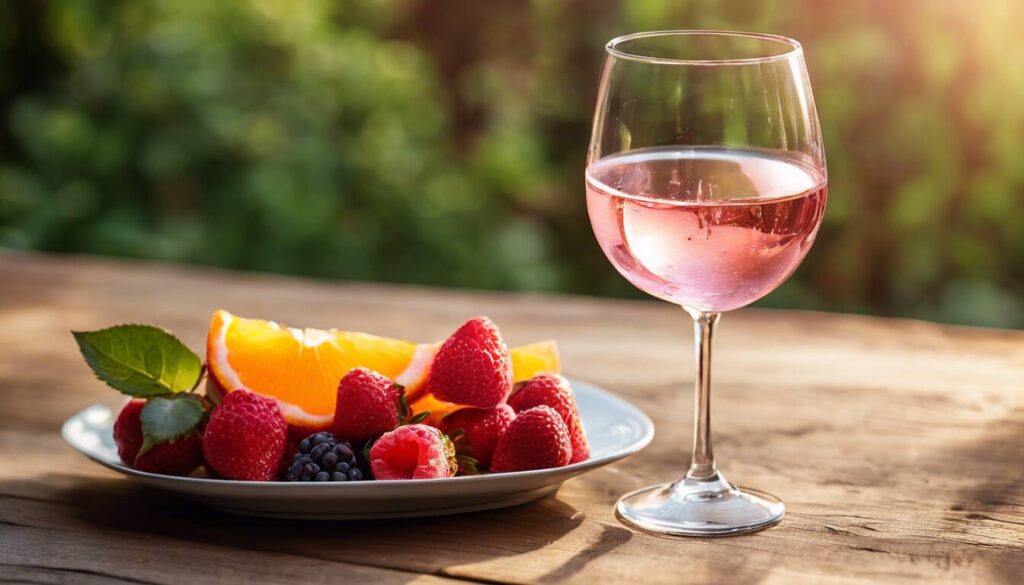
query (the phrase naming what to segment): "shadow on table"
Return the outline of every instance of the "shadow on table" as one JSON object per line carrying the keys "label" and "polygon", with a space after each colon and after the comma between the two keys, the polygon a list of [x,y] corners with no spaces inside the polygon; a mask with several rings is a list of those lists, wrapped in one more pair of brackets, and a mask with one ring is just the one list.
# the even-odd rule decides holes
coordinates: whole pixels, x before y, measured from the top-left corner
{"label": "shadow on table", "polygon": [[[993,560],[991,567],[994,577],[1007,584],[1019,584],[1024,573],[1024,541],[1019,536],[1024,533],[1024,409],[1015,409],[1011,415],[989,426],[984,439],[948,454],[946,473],[961,473],[973,482],[971,486],[959,492],[948,509],[953,512],[967,512],[963,517],[980,531],[983,527],[1017,536],[1017,549],[987,549],[985,557]],[[947,464],[951,461],[963,462],[959,469],[950,469]]]}
{"label": "shadow on table", "polygon": [[[416,573],[448,574],[448,568],[522,554],[551,545],[582,524],[585,515],[553,496],[512,508],[457,515],[425,518],[347,521],[320,521],[273,519],[238,516],[210,509],[183,497],[121,479],[101,479],[52,473],[41,481],[63,487],[57,499],[67,504],[77,520],[97,527],[218,546],[291,554],[304,557],[410,571]],[[589,561],[627,542],[633,534],[624,528],[605,527],[598,539],[541,579],[557,583],[580,571]],[[12,480],[2,491],[23,492]]]}

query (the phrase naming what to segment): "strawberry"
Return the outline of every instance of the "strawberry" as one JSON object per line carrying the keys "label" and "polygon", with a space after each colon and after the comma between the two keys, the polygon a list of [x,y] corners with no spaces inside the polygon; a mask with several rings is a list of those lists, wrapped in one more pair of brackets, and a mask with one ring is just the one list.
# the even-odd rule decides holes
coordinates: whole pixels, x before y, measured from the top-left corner
{"label": "strawberry", "polygon": [[569,383],[565,378],[557,374],[540,374],[529,380],[516,384],[508,400],[508,404],[518,413],[533,407],[542,405],[551,407],[561,416],[569,431],[572,448],[572,456],[570,463],[582,462],[589,458],[589,448],[577,404]]}
{"label": "strawberry", "polygon": [[176,440],[157,444],[141,456],[137,456],[144,439],[139,415],[146,403],[144,400],[134,399],[125,403],[114,424],[113,433],[119,456],[126,465],[145,472],[174,475],[187,475],[203,463],[203,456],[200,435],[194,431]]}
{"label": "strawberry", "polygon": [[491,408],[505,401],[512,387],[512,368],[508,349],[495,325],[486,317],[476,317],[466,322],[447,339],[438,350],[431,365],[426,382],[426,390],[439,400],[455,404],[480,408]]}
{"label": "strawberry", "polygon": [[369,455],[371,469],[375,479],[379,480],[444,478],[454,476],[458,469],[454,447],[448,437],[436,428],[421,424],[413,424],[399,427],[383,435],[372,445]]}
{"label": "strawberry", "polygon": [[376,372],[360,367],[352,370],[341,379],[338,386],[336,407],[332,429],[333,435],[340,439],[353,442],[363,442],[396,428],[401,421],[403,411],[402,404],[402,387],[390,379]]}
{"label": "strawberry", "polygon": [[506,472],[559,467],[567,465],[572,456],[569,432],[563,420],[555,410],[547,406],[538,406],[520,412],[499,441],[494,453],[491,468],[493,472]]}
{"label": "strawberry", "polygon": [[274,478],[286,445],[287,435],[287,425],[276,401],[240,389],[229,393],[213,411],[203,434],[203,451],[209,464],[218,474],[232,479],[254,481],[268,481]]}
{"label": "strawberry", "polygon": [[455,442],[457,451],[470,456],[476,460],[478,466],[485,468],[490,466],[493,453],[498,441],[515,418],[514,410],[506,404],[502,404],[490,409],[463,409],[450,414],[441,421],[439,428]]}

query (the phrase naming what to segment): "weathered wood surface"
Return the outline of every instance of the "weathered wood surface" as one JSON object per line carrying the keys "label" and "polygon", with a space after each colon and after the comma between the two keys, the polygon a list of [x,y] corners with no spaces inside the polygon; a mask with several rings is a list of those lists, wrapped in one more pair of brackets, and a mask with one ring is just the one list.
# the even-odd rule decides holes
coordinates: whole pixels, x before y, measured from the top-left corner
{"label": "weathered wood surface", "polygon": [[[611,504],[625,491],[671,477],[685,467],[691,427],[691,334],[685,314],[664,304],[571,297],[527,296],[315,281],[84,258],[0,254],[0,582],[124,582],[147,583],[474,581],[478,582],[823,583],[913,582],[1024,583],[1024,333],[937,326],[922,322],[799,312],[744,311],[724,317],[716,350],[714,406],[716,453],[728,478],[782,496],[789,511],[782,525],[754,535],[718,540],[667,539],[634,532],[615,521]],[[498,322],[511,344],[557,337],[567,373],[602,385],[637,403],[654,418],[659,433],[650,447],[635,457],[566,483],[557,496],[513,509],[452,517],[371,522],[306,522],[251,519],[219,513],[135,484],[86,460],[62,443],[57,431],[64,418],[98,400],[115,406],[119,398],[89,375],[67,330],[97,328],[120,322],[154,322],[173,330],[195,348],[201,347],[210,313],[220,305],[242,315],[263,316],[299,326],[330,326],[435,341],[472,314],[488,314]]]}

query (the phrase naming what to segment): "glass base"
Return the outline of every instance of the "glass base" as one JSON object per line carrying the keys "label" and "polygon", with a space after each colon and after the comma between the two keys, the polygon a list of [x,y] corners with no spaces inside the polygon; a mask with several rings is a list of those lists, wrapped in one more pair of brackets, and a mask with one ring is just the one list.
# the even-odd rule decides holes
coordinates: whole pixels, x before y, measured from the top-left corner
{"label": "glass base", "polygon": [[754,490],[737,488],[724,479],[719,473],[706,480],[699,480],[688,476],[677,482],[650,486],[622,496],[616,504],[616,516],[624,523],[652,533],[685,536],[727,536],[745,534],[769,527],[781,521],[785,513],[785,505],[774,496]]}

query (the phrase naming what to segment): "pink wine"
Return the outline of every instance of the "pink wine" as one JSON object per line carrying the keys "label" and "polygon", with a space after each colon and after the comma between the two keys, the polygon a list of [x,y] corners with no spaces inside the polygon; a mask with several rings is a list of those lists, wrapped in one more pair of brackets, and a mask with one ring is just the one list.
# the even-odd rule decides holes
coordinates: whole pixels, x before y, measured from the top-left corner
{"label": "pink wine", "polygon": [[597,240],[611,262],[632,284],[654,296],[689,308],[719,312],[743,307],[768,294],[792,274],[809,250],[822,219],[827,196],[824,172],[794,160],[756,151],[704,148],[637,149],[602,159],[589,166],[586,174],[588,211]]}

